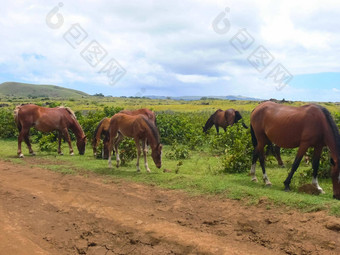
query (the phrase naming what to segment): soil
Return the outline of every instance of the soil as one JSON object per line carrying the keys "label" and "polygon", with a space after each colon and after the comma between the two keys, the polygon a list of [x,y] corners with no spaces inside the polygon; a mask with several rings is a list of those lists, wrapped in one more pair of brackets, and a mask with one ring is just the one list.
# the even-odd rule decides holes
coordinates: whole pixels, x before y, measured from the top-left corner
{"label": "soil", "polygon": [[296,254],[340,254],[340,219],[328,215],[324,212],[303,213],[280,207],[268,208],[268,202],[266,198],[261,199],[257,205],[248,206],[239,201],[213,196],[191,196],[183,192],[163,189],[156,187],[91,174],[81,175],[65,175],[40,168],[0,161],[0,234],[0,254],[30,254],[94,254],[98,255],[123,254]]}

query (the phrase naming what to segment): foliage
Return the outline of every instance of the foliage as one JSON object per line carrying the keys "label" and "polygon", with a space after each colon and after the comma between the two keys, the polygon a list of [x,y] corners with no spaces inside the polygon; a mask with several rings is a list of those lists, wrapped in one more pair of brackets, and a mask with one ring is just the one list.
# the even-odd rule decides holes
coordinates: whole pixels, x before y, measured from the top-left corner
{"label": "foliage", "polygon": [[[331,167],[330,162],[331,158],[330,157],[330,152],[328,148],[326,147],[324,147],[321,155],[319,168],[318,175],[319,178],[329,178],[331,177],[330,170]],[[313,150],[311,149],[309,149],[306,154],[306,156],[309,160],[308,165],[309,166],[311,167],[306,171],[306,175],[310,178],[312,175],[313,171],[312,166]]]}
{"label": "foliage", "polygon": [[170,159],[178,160],[181,159],[188,159],[190,156],[190,151],[188,146],[184,145],[179,145],[176,140],[171,146],[170,149],[171,150],[167,152],[166,156]]}
{"label": "foliage", "polygon": [[50,134],[45,134],[40,138],[38,143],[40,151],[52,152],[56,152],[57,150],[58,145],[57,138],[58,138],[56,134],[55,136],[55,133],[48,133]]}
{"label": "foliage", "polygon": [[[120,143],[119,148],[119,152],[121,163],[122,166],[126,165],[131,161],[137,157],[137,151],[136,147],[135,142],[132,138],[127,138],[127,137]],[[142,159],[143,152],[141,153],[141,157]],[[142,162],[141,159],[140,162]]]}
{"label": "foliage", "polygon": [[251,164],[252,157],[253,147],[251,140],[249,129],[247,130],[243,128],[240,124],[235,124],[233,127],[229,128],[224,136],[225,140],[225,154],[222,160],[222,164],[225,172],[228,173],[239,173],[248,171]]}
{"label": "foliage", "polygon": [[4,109],[0,108],[0,138],[9,138],[16,137],[18,133],[18,130],[15,123],[14,118],[13,111],[12,111],[8,109]]}

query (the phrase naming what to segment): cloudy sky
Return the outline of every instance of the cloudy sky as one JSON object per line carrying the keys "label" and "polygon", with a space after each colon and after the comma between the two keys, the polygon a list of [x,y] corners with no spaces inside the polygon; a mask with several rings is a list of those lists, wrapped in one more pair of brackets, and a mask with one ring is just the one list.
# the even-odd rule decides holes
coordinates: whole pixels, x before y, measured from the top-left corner
{"label": "cloudy sky", "polygon": [[9,1],[1,4],[0,15],[0,82],[13,81],[41,84],[52,84],[81,90],[90,94],[99,93],[116,96],[136,96],[151,95],[174,96],[205,96],[240,95],[265,99],[270,98],[311,101],[340,101],[340,2],[331,0],[327,1],[298,1],[294,0],[274,1],[265,0],[249,1],[239,0],[235,1],[191,0],[171,1],[108,1],[44,1]]}

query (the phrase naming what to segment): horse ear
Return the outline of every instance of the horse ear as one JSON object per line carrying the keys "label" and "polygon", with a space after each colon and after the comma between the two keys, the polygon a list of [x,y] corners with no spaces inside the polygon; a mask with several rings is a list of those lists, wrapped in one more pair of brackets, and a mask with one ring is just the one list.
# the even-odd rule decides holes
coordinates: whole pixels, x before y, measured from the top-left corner
{"label": "horse ear", "polygon": [[331,165],[334,166],[335,166],[335,163],[332,157],[330,160]]}

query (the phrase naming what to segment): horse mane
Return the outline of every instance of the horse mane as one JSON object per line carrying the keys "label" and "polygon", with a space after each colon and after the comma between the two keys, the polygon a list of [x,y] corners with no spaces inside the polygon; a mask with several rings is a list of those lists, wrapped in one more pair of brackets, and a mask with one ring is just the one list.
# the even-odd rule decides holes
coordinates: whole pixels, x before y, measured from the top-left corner
{"label": "horse mane", "polygon": [[74,111],[73,111],[68,107],[62,106],[60,106],[57,108],[64,109],[75,119],[77,119],[75,114]]}
{"label": "horse mane", "polygon": [[319,106],[319,107],[322,111],[323,112],[330,127],[334,136],[336,144],[336,147],[338,155],[338,159],[340,162],[340,137],[339,130],[336,124],[331,115],[331,114],[325,107]]}
{"label": "horse mane", "polygon": [[93,136],[93,140],[92,144],[95,145],[97,141],[97,134],[99,129],[104,121],[105,121],[106,117],[102,119],[97,126],[94,132]]}
{"label": "horse mane", "polygon": [[155,138],[157,142],[157,144],[160,144],[160,137],[159,132],[154,124],[155,123],[149,122],[151,121],[144,116],[142,115],[141,114],[142,118],[151,130],[153,135]]}

